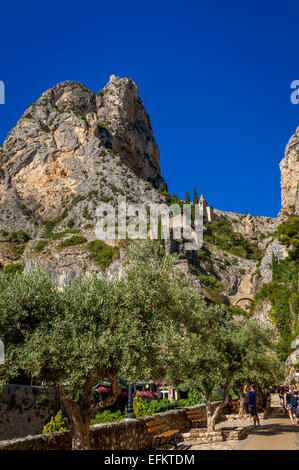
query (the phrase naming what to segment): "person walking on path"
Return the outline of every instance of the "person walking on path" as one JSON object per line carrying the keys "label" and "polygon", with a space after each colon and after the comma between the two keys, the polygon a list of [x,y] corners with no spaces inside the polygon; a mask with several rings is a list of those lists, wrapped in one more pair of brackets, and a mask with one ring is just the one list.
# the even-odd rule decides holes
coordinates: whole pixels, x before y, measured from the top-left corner
{"label": "person walking on path", "polygon": [[270,392],[267,392],[266,397],[266,403],[264,411],[264,418],[268,418],[270,416],[271,412],[271,396]]}
{"label": "person walking on path", "polygon": [[284,402],[285,407],[289,415],[291,421],[293,425],[296,425],[295,420],[295,414],[297,406],[297,402],[296,398],[293,394],[291,389],[290,389],[287,384],[285,387]]}
{"label": "person walking on path", "polygon": [[256,392],[253,385],[249,385],[251,386],[249,387],[246,385],[244,389],[244,394],[247,394],[248,398],[248,403],[249,413],[252,418],[253,418],[253,422],[256,427],[256,425],[260,426],[260,423],[259,418],[257,413],[256,400]]}
{"label": "person walking on path", "polygon": [[284,397],[285,391],[283,386],[280,387],[279,396],[282,408],[284,413],[287,414],[287,411],[285,407],[284,401]]}

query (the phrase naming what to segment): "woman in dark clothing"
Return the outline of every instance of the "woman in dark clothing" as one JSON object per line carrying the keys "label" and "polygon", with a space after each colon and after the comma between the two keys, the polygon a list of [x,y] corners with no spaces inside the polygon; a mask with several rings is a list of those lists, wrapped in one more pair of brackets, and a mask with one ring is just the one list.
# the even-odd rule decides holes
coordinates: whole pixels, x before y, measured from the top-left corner
{"label": "woman in dark clothing", "polygon": [[285,407],[289,415],[291,421],[294,426],[295,424],[295,418],[296,406],[293,405],[293,396],[292,391],[287,385],[285,386],[284,403]]}
{"label": "woman in dark clothing", "polygon": [[287,413],[287,411],[285,407],[284,400],[284,395],[285,393],[283,385],[281,388],[280,386],[279,396],[281,404],[282,407],[285,414]]}
{"label": "woman in dark clothing", "polygon": [[248,398],[248,403],[249,413],[253,420],[254,425],[256,425],[256,423],[260,426],[259,418],[257,413],[256,402],[256,393],[253,385],[250,385],[249,390],[247,384],[244,389],[244,394],[247,394]]}

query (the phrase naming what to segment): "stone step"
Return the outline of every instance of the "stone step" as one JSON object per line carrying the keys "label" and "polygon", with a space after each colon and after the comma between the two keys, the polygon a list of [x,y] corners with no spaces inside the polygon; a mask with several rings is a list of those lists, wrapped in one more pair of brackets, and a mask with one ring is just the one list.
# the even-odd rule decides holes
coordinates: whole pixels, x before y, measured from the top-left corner
{"label": "stone step", "polygon": [[242,440],[247,437],[247,433],[243,427],[236,427],[229,429],[222,429],[211,432],[204,431],[200,429],[192,429],[187,432],[182,433],[182,437],[184,441],[190,443],[190,442],[199,443],[212,442],[228,440]]}

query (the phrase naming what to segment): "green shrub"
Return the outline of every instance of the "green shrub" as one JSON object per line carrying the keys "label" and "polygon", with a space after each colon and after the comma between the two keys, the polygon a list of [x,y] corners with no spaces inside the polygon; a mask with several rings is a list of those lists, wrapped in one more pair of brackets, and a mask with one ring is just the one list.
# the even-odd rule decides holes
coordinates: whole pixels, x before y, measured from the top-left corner
{"label": "green shrub", "polygon": [[133,401],[133,413],[136,418],[145,417],[147,414],[147,410],[145,404],[141,395],[139,391],[137,391]]}
{"label": "green shrub", "polygon": [[147,415],[153,415],[151,414],[159,413],[173,409],[178,407],[176,400],[171,402],[168,398],[164,398],[159,400],[158,399],[154,399],[150,401],[151,402],[145,404]]}
{"label": "green shrub", "polygon": [[223,294],[220,293],[206,288],[206,292],[207,296],[210,300],[216,304],[221,305],[229,305],[229,301],[227,297]]}
{"label": "green shrub", "polygon": [[40,240],[40,241],[36,243],[34,247],[34,251],[39,252],[43,251],[46,246],[48,243],[48,241],[46,240]]}
{"label": "green shrub", "polygon": [[42,131],[47,132],[51,131],[50,130],[48,126],[46,124],[42,123],[41,126]]}
{"label": "green shrub", "polygon": [[[202,398],[197,390],[188,390],[188,399],[182,399],[170,401],[167,397],[159,400],[158,399],[154,399],[148,403],[145,403],[146,410],[148,415],[153,415],[151,414],[159,413],[173,409],[192,406],[204,403]],[[217,400],[219,399],[217,395]]]}
{"label": "green shrub", "polygon": [[223,290],[224,288],[224,286],[222,282],[217,280],[213,275],[207,275],[199,273],[198,276],[202,284],[206,287],[216,292],[219,292]]}
{"label": "green shrub", "polygon": [[25,243],[29,241],[30,240],[30,236],[25,232],[22,229],[15,232],[14,231],[9,234],[9,239],[11,242],[20,243]]}
{"label": "green shrub", "polygon": [[228,220],[224,219],[218,217],[214,220],[206,225],[206,229],[204,233],[204,240],[217,246],[222,250],[226,251],[237,256],[243,257],[247,259],[253,259],[258,260],[262,258],[262,253],[258,247],[258,245],[250,242],[242,235],[233,231]]}
{"label": "green shrub", "polygon": [[80,202],[86,199],[87,197],[88,196],[78,195],[76,196],[74,196],[71,203],[71,206],[75,206],[76,205]]}
{"label": "green shrub", "polygon": [[[101,129],[108,129],[109,123],[106,121],[101,121],[103,122],[98,122],[98,128]],[[100,92],[98,93],[103,93],[101,92]]]}
{"label": "green shrub", "polygon": [[95,418],[91,420],[91,425],[103,423],[108,422],[113,422],[125,418],[125,414],[124,414],[119,410],[113,412],[107,409],[102,412],[97,414],[96,414]]}
{"label": "green shrub", "polygon": [[188,396],[187,401],[188,405],[186,406],[193,406],[195,405],[204,403],[202,398],[198,391],[196,390],[189,390],[188,392]]}
{"label": "green shrub", "polygon": [[57,226],[57,220],[44,219],[42,222],[42,225],[44,225],[46,230],[47,236],[49,236],[52,232],[55,226],[56,224]]}
{"label": "green shrub", "polygon": [[67,223],[67,227],[70,228],[72,228],[75,224],[73,219],[70,219]]}
{"label": "green shrub", "polygon": [[14,255],[19,258],[24,252],[24,251],[26,247],[25,245],[19,245],[14,248]]}
{"label": "green shrub", "polygon": [[90,252],[90,259],[97,261],[101,268],[104,269],[108,267],[115,258],[119,256],[119,251],[118,247],[108,246],[104,241],[100,240],[94,240],[96,241],[89,242],[87,246]]}
{"label": "green shrub", "polygon": [[160,189],[159,191],[161,195],[165,197],[167,201],[168,204],[172,203],[171,202],[171,196],[167,190],[162,190]]}
{"label": "green shrub", "polygon": [[299,215],[291,215],[286,221],[279,225],[276,233],[278,236],[280,241],[287,246],[292,248],[289,251],[288,255],[288,259],[296,261],[298,267],[299,261]]}
{"label": "green shrub", "polygon": [[21,264],[16,263],[14,264],[10,264],[4,267],[4,272],[10,274],[22,273],[24,269],[24,266]]}
{"label": "green shrub", "polygon": [[52,240],[56,240],[60,239],[66,235],[69,234],[76,234],[80,232],[80,229],[72,229],[68,230],[65,230],[61,232],[57,232],[52,234],[51,237]]}
{"label": "green shrub", "polygon": [[85,206],[82,214],[83,217],[88,220],[91,220],[92,218],[91,214],[88,211],[87,206]]}
{"label": "green shrub", "polygon": [[67,425],[65,419],[62,414],[62,410],[59,410],[55,417],[52,416],[50,422],[45,425],[42,432],[44,434],[52,433],[54,432],[67,430]]}
{"label": "green shrub", "polygon": [[58,244],[58,247],[62,249],[67,247],[79,245],[84,243],[88,240],[86,238],[82,236],[77,236],[75,235],[63,241]]}
{"label": "green shrub", "polygon": [[248,318],[250,317],[250,313],[243,309],[237,306],[228,306],[226,309],[226,311],[232,315],[239,316],[245,316],[243,317]]}

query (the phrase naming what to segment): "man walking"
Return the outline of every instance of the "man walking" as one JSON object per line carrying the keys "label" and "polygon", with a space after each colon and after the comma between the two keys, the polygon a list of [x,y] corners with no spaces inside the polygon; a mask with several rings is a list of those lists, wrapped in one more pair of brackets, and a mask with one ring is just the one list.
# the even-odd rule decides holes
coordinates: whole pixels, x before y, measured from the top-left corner
{"label": "man walking", "polygon": [[256,427],[256,425],[260,426],[259,418],[257,413],[256,400],[256,392],[254,388],[254,385],[250,385],[250,388],[246,385],[244,389],[244,394],[246,393],[248,397],[248,403],[249,413],[252,418],[253,418],[253,422]]}

